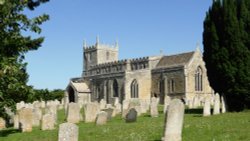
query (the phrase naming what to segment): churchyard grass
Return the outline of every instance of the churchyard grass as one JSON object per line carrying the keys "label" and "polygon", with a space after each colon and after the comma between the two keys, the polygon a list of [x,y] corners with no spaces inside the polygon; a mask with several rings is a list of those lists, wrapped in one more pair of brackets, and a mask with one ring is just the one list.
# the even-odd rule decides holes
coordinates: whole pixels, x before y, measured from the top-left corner
{"label": "churchyard grass", "polygon": [[[183,141],[249,141],[250,139],[250,111],[246,111],[237,113],[229,113],[206,117],[202,117],[202,112],[201,108],[196,110],[186,110],[184,120],[183,136]],[[133,123],[127,123],[119,116],[115,117],[105,125],[97,126],[93,123],[86,123],[82,122],[78,124],[79,128],[79,141],[160,141],[163,133],[164,117],[163,113],[160,111],[159,117],[150,117],[148,113],[137,118],[137,122]],[[0,141],[30,141],[34,140],[39,141],[57,141],[58,135],[58,125],[55,130],[47,131],[42,131],[38,128],[33,128],[33,131],[30,133],[22,133],[10,128],[0,131]],[[63,123],[65,115],[63,110],[58,112],[58,123]],[[160,107],[161,110],[164,108]]]}

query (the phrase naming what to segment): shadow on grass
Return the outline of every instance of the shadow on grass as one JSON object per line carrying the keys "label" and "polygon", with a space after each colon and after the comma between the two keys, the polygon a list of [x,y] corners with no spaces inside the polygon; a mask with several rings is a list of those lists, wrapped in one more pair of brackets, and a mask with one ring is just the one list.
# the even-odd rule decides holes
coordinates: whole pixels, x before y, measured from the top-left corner
{"label": "shadow on grass", "polygon": [[202,114],[203,113],[203,109],[199,109],[201,108],[197,109],[185,109],[185,114]]}
{"label": "shadow on grass", "polygon": [[9,134],[13,134],[21,132],[20,130],[11,128],[9,129],[5,129],[0,131],[0,137],[5,137],[9,135]]}

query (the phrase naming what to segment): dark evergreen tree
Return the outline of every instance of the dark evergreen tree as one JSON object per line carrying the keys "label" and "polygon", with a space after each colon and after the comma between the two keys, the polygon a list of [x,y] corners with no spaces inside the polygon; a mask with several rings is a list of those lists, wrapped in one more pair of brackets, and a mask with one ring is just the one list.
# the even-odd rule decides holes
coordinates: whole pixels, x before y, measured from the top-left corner
{"label": "dark evergreen tree", "polygon": [[215,91],[226,97],[229,111],[239,111],[245,108],[250,108],[250,41],[250,3],[246,0],[214,0],[212,5],[207,13],[204,23],[203,41],[204,49],[204,60],[206,64],[208,77],[210,84]]}
{"label": "dark evergreen tree", "polygon": [[42,28],[38,27],[45,21],[48,20],[49,16],[45,14],[34,18],[29,18],[22,12],[26,9],[34,10],[38,6],[43,3],[49,0],[1,0],[0,3],[0,117],[4,117],[4,107],[11,107],[13,110],[15,107],[15,103],[21,101],[28,101],[31,97],[32,91],[32,87],[27,86],[28,75],[26,71],[26,67],[27,63],[23,62],[25,53],[31,50],[35,50],[39,48],[44,39],[42,37],[34,39],[29,36],[24,36],[21,32],[31,32],[40,33]]}

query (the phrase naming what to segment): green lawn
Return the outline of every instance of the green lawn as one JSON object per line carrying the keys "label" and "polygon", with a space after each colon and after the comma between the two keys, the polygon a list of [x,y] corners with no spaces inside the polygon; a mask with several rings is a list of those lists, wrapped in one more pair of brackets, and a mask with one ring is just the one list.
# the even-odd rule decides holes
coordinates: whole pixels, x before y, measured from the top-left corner
{"label": "green lawn", "polygon": [[[202,117],[200,113],[202,112],[201,108],[196,110],[186,110],[183,132],[183,141],[250,141],[250,111],[248,111],[237,113],[229,113],[208,117]],[[136,123],[125,123],[123,119],[119,116],[113,119],[105,125],[101,126],[97,126],[93,123],[82,123],[78,124],[79,128],[79,141],[160,141],[163,133],[163,129],[164,115],[161,113],[159,117],[155,118],[151,118],[148,114],[146,114],[138,118]],[[3,131],[0,131],[0,141],[30,141],[34,140],[39,141],[57,141],[58,126],[56,130],[48,131],[42,131],[38,128],[33,128],[33,131],[30,133],[21,133],[16,130],[11,129],[7,129]],[[64,112],[59,110],[59,122],[62,123],[64,118]]]}

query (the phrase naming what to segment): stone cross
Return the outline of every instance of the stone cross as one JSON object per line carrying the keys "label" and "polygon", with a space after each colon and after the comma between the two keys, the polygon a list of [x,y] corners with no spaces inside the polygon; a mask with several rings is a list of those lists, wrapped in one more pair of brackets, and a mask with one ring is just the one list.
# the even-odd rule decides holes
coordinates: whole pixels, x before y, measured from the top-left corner
{"label": "stone cross", "polygon": [[184,109],[185,107],[183,102],[179,99],[175,99],[171,101],[169,107],[168,106],[167,116],[164,118],[168,118],[166,120],[165,127],[164,140],[162,141],[181,141],[182,139],[182,131],[183,125],[184,113]]}

